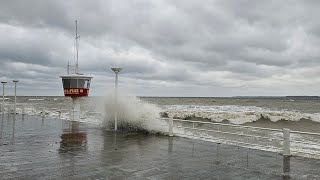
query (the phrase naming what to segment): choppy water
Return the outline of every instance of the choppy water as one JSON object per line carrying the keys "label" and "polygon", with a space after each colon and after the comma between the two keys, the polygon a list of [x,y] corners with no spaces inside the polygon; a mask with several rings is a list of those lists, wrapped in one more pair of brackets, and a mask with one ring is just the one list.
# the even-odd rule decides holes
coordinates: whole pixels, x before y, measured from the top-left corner
{"label": "choppy water", "polygon": [[[190,98],[160,97],[138,97],[120,96],[118,113],[120,124],[123,123],[152,131],[157,131],[168,132],[167,122],[157,120],[160,117],[172,117],[180,119],[207,121],[246,125],[251,126],[264,127],[276,129],[288,128],[292,130],[319,133],[320,131],[320,100],[318,97],[298,98],[291,97],[253,98]],[[72,102],[71,98],[65,97],[18,97],[17,101],[18,105],[17,112],[32,115],[40,115],[45,117],[69,119],[70,115],[69,113],[72,106]],[[192,137],[198,137],[202,136],[211,137],[233,141],[258,144],[282,149],[282,132],[273,132],[253,131],[246,129],[229,128],[227,127],[196,124],[196,127],[208,129],[218,129],[233,133],[248,134],[256,136],[269,137],[271,139],[245,138],[238,135],[202,132],[196,132],[192,130],[187,130],[175,129],[177,133],[182,132]],[[82,98],[81,107],[81,121],[106,125],[113,120],[114,104],[114,99],[111,95],[104,97],[92,97]],[[318,151],[320,140],[319,136],[308,136],[296,134],[292,134],[292,140],[313,142],[316,145],[295,145],[295,147],[305,150],[307,146],[313,151]],[[13,101],[13,97],[8,97],[6,104],[12,107]],[[183,126],[189,126],[186,122]],[[254,148],[263,149],[260,146]],[[272,139],[280,139],[280,141],[273,140]]]}
{"label": "choppy water", "polygon": [[[277,128],[289,127],[295,130],[300,130],[314,132],[320,132],[320,98],[316,97],[302,97],[293,98],[295,97],[245,98],[201,98],[149,97],[142,97],[138,98],[130,97],[123,97],[120,109],[125,109],[122,114],[126,119],[135,118],[147,118],[153,115],[152,119],[158,113],[162,116],[166,116],[183,119],[193,119],[228,123]],[[46,115],[57,116],[57,109],[64,109],[62,116],[68,117],[66,109],[71,109],[72,105],[72,98],[64,97],[26,97],[17,97],[18,107],[18,111],[22,111],[23,106],[27,114],[40,114],[45,106]],[[82,116],[84,120],[90,117],[87,121],[103,116],[110,116],[111,108],[113,105],[113,101],[112,97],[90,97],[86,98],[82,98],[81,108],[83,113]],[[8,97],[7,104],[12,104],[14,100],[13,97]]]}

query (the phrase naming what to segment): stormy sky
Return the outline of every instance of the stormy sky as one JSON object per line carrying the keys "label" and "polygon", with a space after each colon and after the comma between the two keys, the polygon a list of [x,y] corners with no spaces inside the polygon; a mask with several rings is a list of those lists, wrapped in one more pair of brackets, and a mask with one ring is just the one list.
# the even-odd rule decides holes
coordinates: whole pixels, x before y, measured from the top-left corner
{"label": "stormy sky", "polygon": [[320,95],[320,0],[299,1],[271,0],[266,1],[250,0],[128,0],[92,0],[88,1],[70,0],[35,0],[21,1],[0,1],[0,79],[10,81],[6,87],[7,95],[11,95],[13,91],[12,79],[18,79],[18,95],[63,95],[60,75],[66,74],[67,61],[74,63],[75,20],[77,20],[80,37],[79,57],[80,71],[94,76],[91,88],[91,95],[99,96],[113,90],[114,75],[110,68],[118,66],[124,68],[119,77],[119,86],[130,94],[142,96],[244,96],[311,95]]}

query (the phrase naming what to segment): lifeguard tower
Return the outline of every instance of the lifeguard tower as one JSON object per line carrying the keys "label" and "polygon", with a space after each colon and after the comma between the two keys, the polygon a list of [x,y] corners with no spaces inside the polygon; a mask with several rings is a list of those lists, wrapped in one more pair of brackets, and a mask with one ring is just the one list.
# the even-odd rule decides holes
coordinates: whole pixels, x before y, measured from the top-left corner
{"label": "lifeguard tower", "polygon": [[73,119],[77,118],[78,120],[80,117],[80,103],[81,97],[87,97],[89,93],[90,86],[91,80],[94,77],[84,75],[84,74],[79,73],[78,54],[79,40],[80,36],[78,36],[77,31],[77,21],[74,22],[76,22],[76,26],[75,47],[75,56],[76,61],[74,74],[70,74],[70,66],[68,62],[67,71],[67,75],[60,76],[62,79],[63,87],[64,91],[64,95],[68,97],[71,97],[73,101],[72,113],[71,118]]}

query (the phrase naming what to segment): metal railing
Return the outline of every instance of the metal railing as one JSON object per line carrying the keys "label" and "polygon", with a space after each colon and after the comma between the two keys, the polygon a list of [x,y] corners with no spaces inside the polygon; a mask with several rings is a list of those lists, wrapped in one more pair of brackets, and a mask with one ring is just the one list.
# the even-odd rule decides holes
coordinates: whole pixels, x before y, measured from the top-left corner
{"label": "metal railing", "polygon": [[[82,121],[81,119],[85,119],[89,118],[94,117],[94,119],[99,119],[99,115],[98,117],[97,114],[102,114],[101,112],[91,111],[79,111],[71,109],[55,108],[51,107],[37,106],[38,107],[33,106],[29,106],[21,105],[22,104],[16,106],[19,108],[19,114],[24,115],[28,114],[24,111],[27,109],[31,109],[35,111],[36,113],[32,115],[35,115],[43,117],[41,118],[49,117],[54,118],[52,117],[57,117],[60,119],[83,122]],[[100,121],[86,121],[84,122],[93,123],[97,123]],[[7,105],[9,109],[12,108],[12,105]],[[52,116],[52,113],[56,113],[58,114],[53,114]],[[11,112],[7,111],[9,112],[8,114]]]}
{"label": "metal railing", "polygon": [[[217,141],[223,143],[230,143],[242,146],[262,149],[270,151],[275,151],[280,153],[285,156],[296,155],[306,155],[304,154],[314,155],[319,158],[320,156],[320,143],[310,140],[306,141],[305,139],[301,140],[296,140],[298,139],[291,136],[292,135],[297,135],[314,136],[320,142],[320,134],[316,133],[296,131],[292,131],[286,128],[280,129],[276,129],[259,127],[230,124],[222,123],[187,120],[168,118],[160,118],[160,120],[168,121],[168,132],[169,136],[180,136],[199,139],[210,140]],[[278,144],[278,146],[266,145],[261,141],[264,140],[268,141],[274,144]],[[224,136],[225,135],[236,136],[235,140],[231,140]],[[309,147],[307,146],[311,146],[313,150],[304,150]],[[244,143],[243,138],[247,138]],[[183,132],[180,132],[182,128]]]}
{"label": "metal railing", "polygon": [[[39,115],[43,118],[44,118],[50,113],[57,113],[59,118],[63,117],[62,116],[62,113],[65,113],[70,120],[72,120],[73,115],[75,112],[79,112],[80,111],[75,111],[71,109],[55,108],[51,108],[43,106],[36,106],[38,107],[32,106],[28,106],[24,104],[17,104],[16,107],[17,108],[16,113],[17,114],[25,115],[27,114],[26,111],[28,109],[35,112],[34,113],[30,113],[27,115]],[[5,105],[1,105],[1,112],[9,115],[12,114],[16,114],[13,112],[15,112],[14,104],[10,104],[8,103]],[[84,113],[93,114],[98,114],[99,112],[84,111],[86,112]]]}

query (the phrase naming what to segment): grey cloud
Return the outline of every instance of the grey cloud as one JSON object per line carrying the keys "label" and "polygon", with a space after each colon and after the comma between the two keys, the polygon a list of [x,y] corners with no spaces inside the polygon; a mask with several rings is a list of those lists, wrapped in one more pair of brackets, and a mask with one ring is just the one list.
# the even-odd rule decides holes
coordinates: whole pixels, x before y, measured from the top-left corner
{"label": "grey cloud", "polygon": [[[264,83],[282,86],[281,81],[291,82],[298,78],[300,83],[309,83],[311,78],[318,74],[313,71],[305,79],[302,72],[306,69],[319,66],[320,24],[317,18],[320,14],[318,11],[319,1],[251,1],[247,0],[231,1],[220,0],[188,1],[160,1],[150,0],[118,1],[114,0],[102,1],[45,1],[41,0],[21,1],[10,0],[1,3],[0,10],[0,50],[1,76],[9,78],[21,78],[26,82],[24,86],[28,88],[33,82],[41,84],[45,87],[50,87],[60,92],[59,88],[45,82],[54,82],[58,79],[58,75],[65,72],[67,61],[73,62],[74,19],[78,19],[81,39],[79,56],[81,72],[97,74],[96,84],[101,87],[104,75],[110,84],[113,74],[108,68],[115,66],[120,66],[125,68],[121,75],[128,81],[135,79],[135,82],[125,82],[132,85],[163,88],[169,86],[190,87],[201,86],[208,87],[208,95],[213,87],[219,90],[218,94],[223,94],[225,88],[226,94],[235,93],[230,87],[239,87],[239,94],[248,92],[241,87],[251,88],[253,92],[264,94],[275,90],[261,90]],[[147,94],[153,93],[141,88]],[[160,90],[156,93],[168,92]],[[165,86],[158,85],[161,81]],[[97,88],[95,92],[102,92]]]}
{"label": "grey cloud", "polygon": [[15,25],[15,24],[25,26],[46,27],[50,26],[51,27],[72,27],[68,21],[68,12],[73,4],[63,1],[45,1],[39,0],[25,1],[21,1],[14,0],[10,1],[1,2],[0,15],[0,20],[5,23]]}

